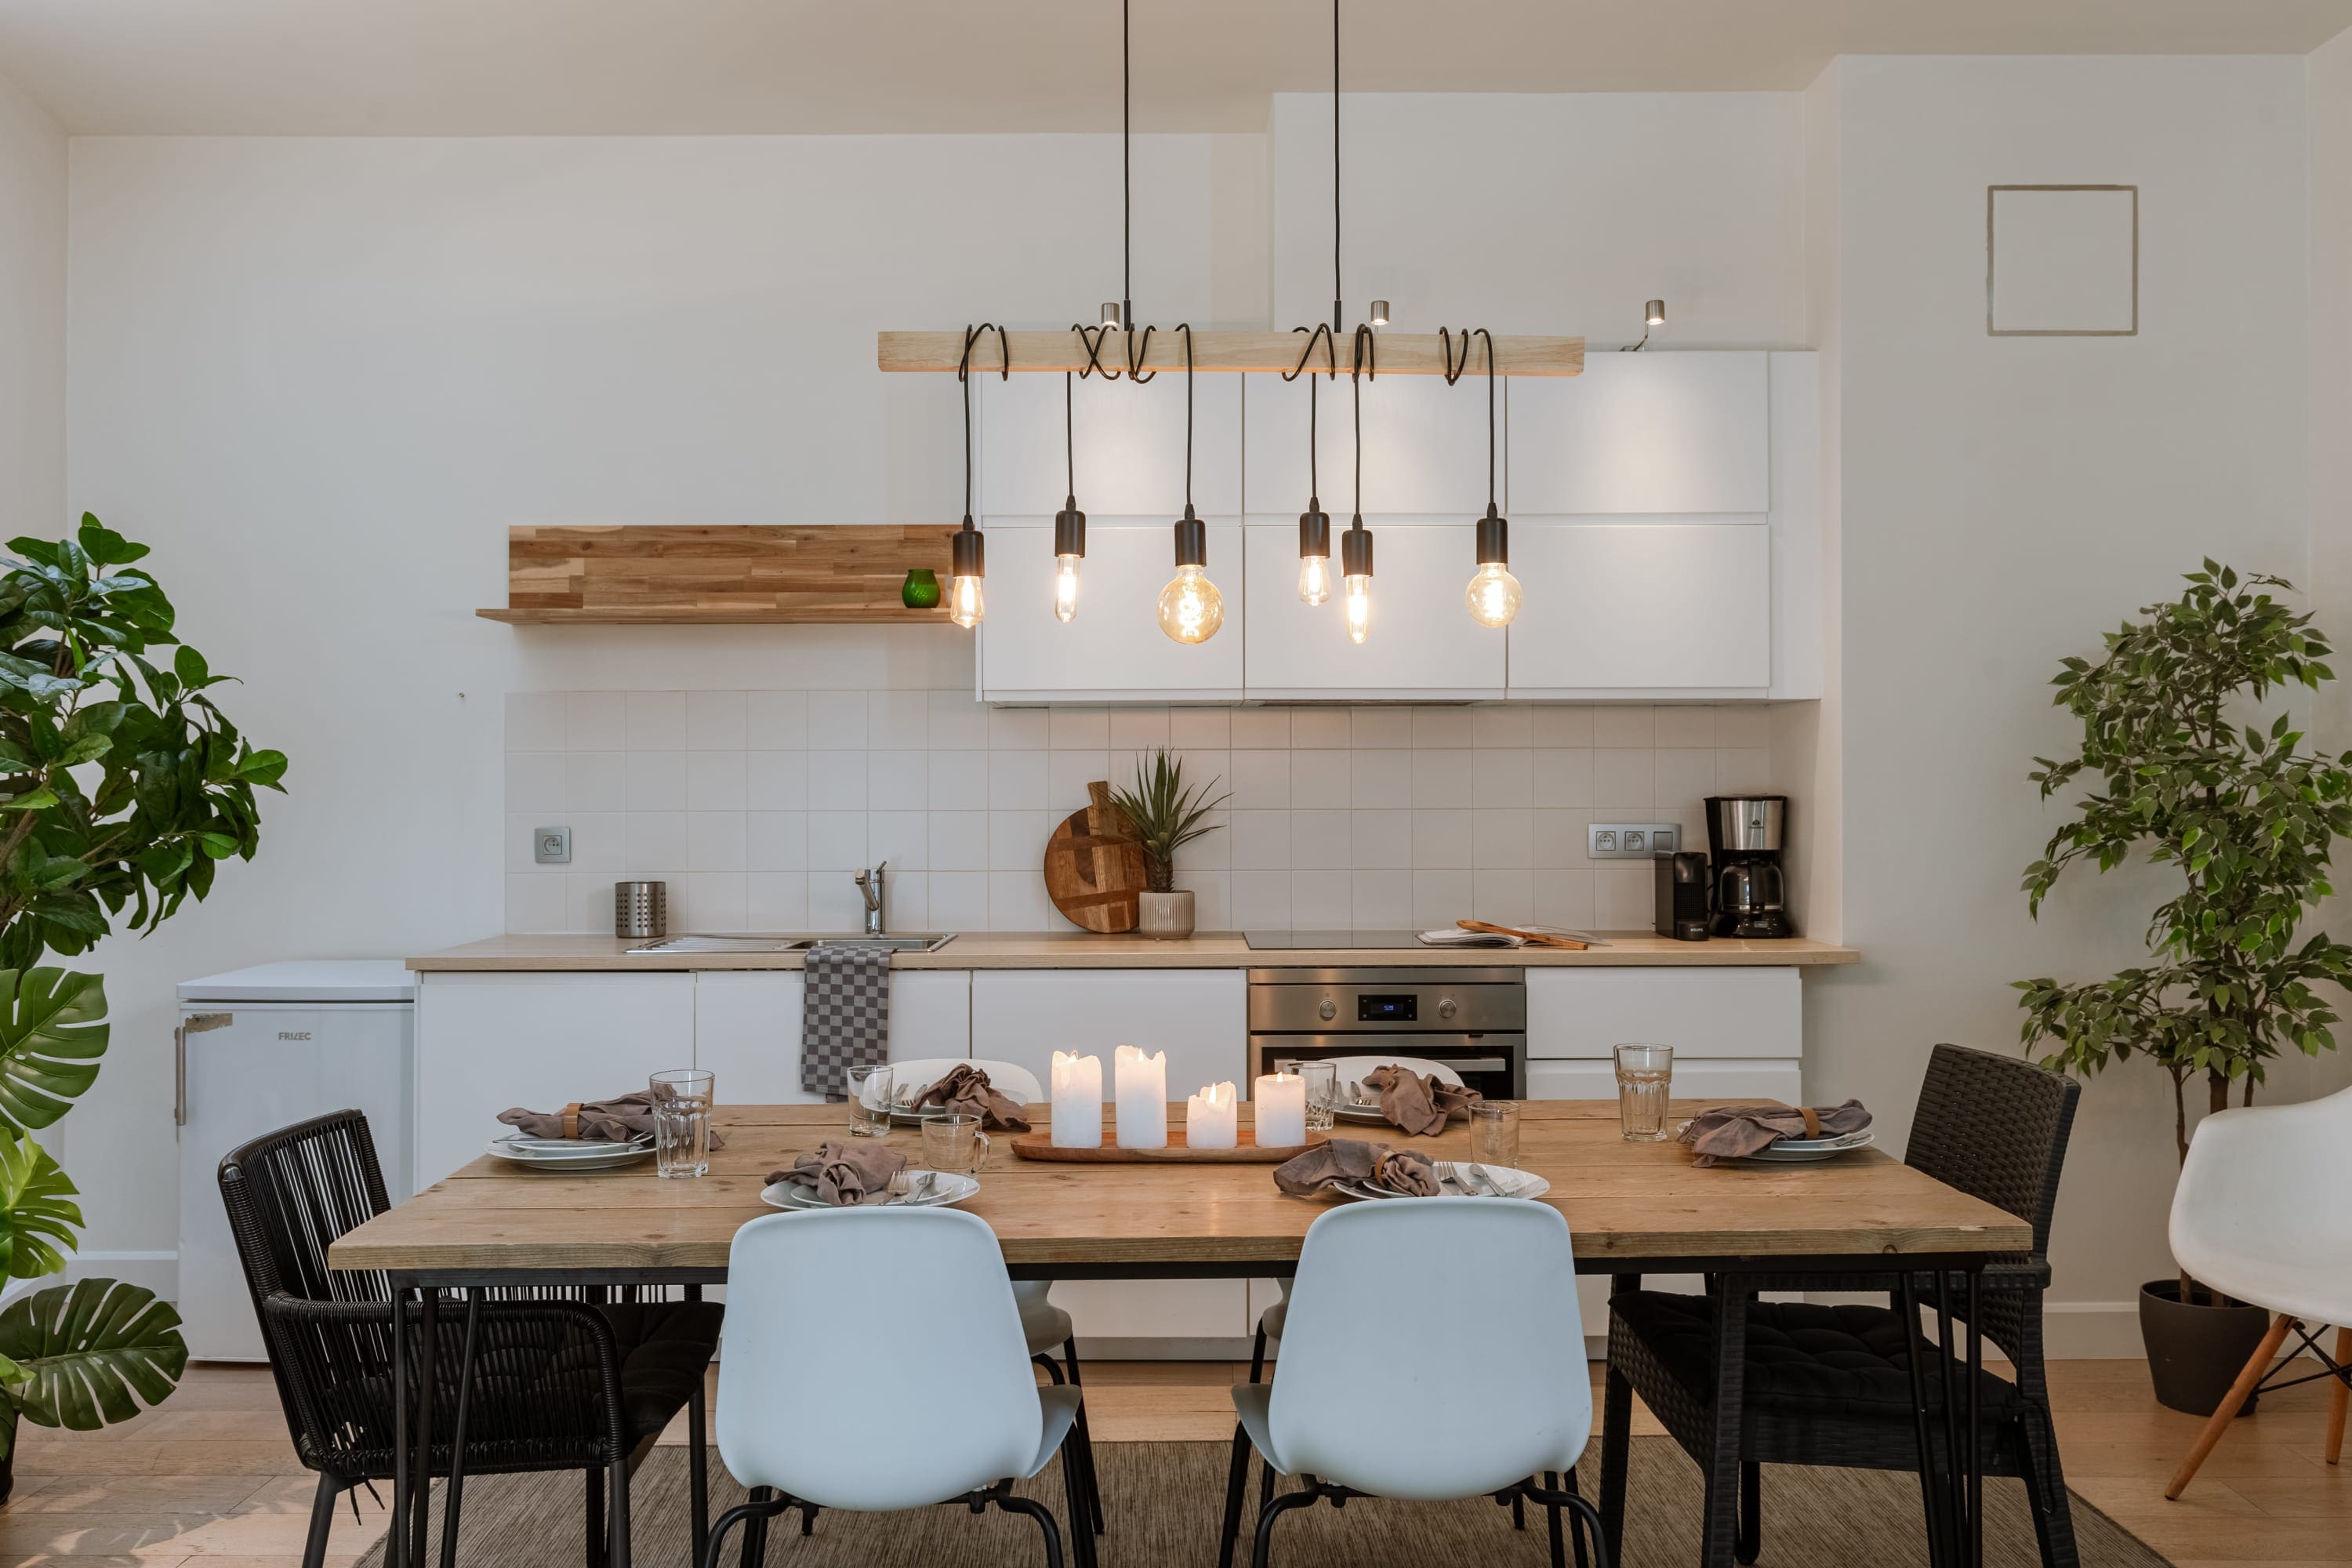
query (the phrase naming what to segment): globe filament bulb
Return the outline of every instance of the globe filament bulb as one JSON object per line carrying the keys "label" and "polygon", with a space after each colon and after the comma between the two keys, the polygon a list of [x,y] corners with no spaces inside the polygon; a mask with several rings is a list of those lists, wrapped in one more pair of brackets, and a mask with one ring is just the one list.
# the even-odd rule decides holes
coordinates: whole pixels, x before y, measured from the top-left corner
{"label": "globe filament bulb", "polygon": [[1482,564],[1468,584],[1465,599],[1472,617],[1483,626],[1498,628],[1510,625],[1523,604],[1522,585],[1504,563],[1492,562]]}
{"label": "globe filament bulb", "polygon": [[1181,644],[1193,645],[1207,641],[1221,626],[1224,611],[1221,594],[1200,565],[1179,566],[1175,576],[1166,586],[1158,599],[1158,621],[1167,637]]}

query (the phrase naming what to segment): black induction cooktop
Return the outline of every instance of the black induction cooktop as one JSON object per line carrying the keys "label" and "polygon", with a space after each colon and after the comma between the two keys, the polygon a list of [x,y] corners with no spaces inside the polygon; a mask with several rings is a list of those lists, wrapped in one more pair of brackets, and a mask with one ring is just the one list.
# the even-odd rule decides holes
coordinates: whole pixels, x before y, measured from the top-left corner
{"label": "black induction cooktop", "polygon": [[1409,949],[1420,946],[1415,932],[1404,931],[1247,931],[1243,933],[1247,948],[1257,951],[1359,949]]}

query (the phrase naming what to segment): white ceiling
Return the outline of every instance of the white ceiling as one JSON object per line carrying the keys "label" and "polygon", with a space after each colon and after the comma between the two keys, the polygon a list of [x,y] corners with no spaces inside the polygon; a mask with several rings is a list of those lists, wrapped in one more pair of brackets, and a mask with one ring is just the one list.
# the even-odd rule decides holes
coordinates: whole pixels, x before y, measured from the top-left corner
{"label": "white ceiling", "polygon": [[[1118,7],[1109,0],[0,0],[0,68],[79,133],[247,134],[675,133],[1093,130],[1117,126]],[[1538,90],[1798,89],[1838,53],[2304,53],[2352,24],[2352,0],[1347,0],[1345,82],[1349,90]],[[1261,129],[1269,92],[1319,89],[1328,82],[1328,10],[1321,0],[1136,0],[1136,125],[1144,131]]]}

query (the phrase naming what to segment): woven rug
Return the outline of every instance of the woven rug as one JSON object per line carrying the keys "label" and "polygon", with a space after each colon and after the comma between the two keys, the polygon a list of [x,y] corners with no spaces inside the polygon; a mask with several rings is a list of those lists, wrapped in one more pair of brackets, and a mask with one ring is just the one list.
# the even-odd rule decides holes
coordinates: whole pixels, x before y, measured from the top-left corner
{"label": "woven rug", "polygon": [[[1338,1510],[1326,1504],[1288,1512],[1276,1528],[1273,1558],[1283,1568],[1362,1568],[1368,1564],[1409,1564],[1415,1568],[1539,1568],[1549,1561],[1542,1511],[1530,1507],[1527,1531],[1513,1531],[1508,1510],[1486,1500],[1431,1505],[1360,1499]],[[1924,1568],[1926,1554],[1918,1483],[1910,1474],[1769,1467],[1763,1471],[1763,1568]],[[1102,1568],[1153,1568],[1214,1563],[1230,1446],[1222,1443],[1098,1443],[1108,1533],[1098,1539]],[[885,1514],[820,1513],[813,1537],[802,1539],[794,1514],[772,1526],[768,1560],[776,1568],[1035,1568],[1045,1560],[1035,1522],[992,1509],[980,1518],[957,1506]],[[465,1489],[459,1563],[484,1568],[577,1568],[583,1561],[583,1494],[577,1477],[530,1475],[469,1479]],[[1623,1568],[1689,1568],[1698,1556],[1699,1472],[1669,1437],[1633,1438]],[[644,1464],[633,1485],[633,1560],[639,1568],[688,1568],[686,1451],[663,1447]],[[2040,1568],[2021,1483],[1995,1478],[1987,1482],[1986,1568]],[[2077,1497],[2072,1509],[2084,1568],[2162,1568],[2165,1560]],[[1066,1523],[1058,1461],[1019,1490],[1045,1501]],[[711,1517],[744,1500],[713,1454]],[[1579,1472],[1585,1495],[1599,1497],[1597,1439]],[[1238,1561],[1246,1565],[1257,1490],[1254,1480]],[[361,1559],[361,1568],[382,1568],[382,1542]],[[726,1563],[739,1563],[740,1531],[730,1536]],[[437,1489],[432,1524],[436,1562],[440,1517]]]}

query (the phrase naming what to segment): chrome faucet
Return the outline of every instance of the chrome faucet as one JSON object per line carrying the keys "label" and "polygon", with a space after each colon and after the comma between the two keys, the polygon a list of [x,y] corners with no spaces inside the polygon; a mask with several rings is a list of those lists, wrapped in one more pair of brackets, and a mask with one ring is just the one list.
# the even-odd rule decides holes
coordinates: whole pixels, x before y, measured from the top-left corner
{"label": "chrome faucet", "polygon": [[853,874],[853,880],[862,895],[865,908],[864,933],[870,936],[884,935],[885,924],[884,900],[884,874],[887,865],[886,861],[868,870],[861,869]]}

